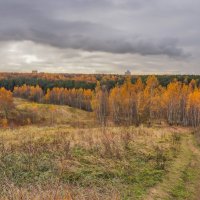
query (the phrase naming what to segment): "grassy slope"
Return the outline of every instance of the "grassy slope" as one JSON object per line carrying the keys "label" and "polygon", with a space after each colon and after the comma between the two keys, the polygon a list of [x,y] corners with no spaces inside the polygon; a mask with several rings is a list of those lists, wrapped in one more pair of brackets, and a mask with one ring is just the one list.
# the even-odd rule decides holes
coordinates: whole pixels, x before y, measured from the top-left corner
{"label": "grassy slope", "polygon": [[56,125],[63,124],[68,125],[74,127],[94,126],[94,123],[93,114],[85,111],[67,106],[58,105],[42,104],[27,101],[16,97],[14,102],[17,110],[24,114],[26,118],[30,117],[26,114],[28,113],[32,113],[31,119],[32,118],[33,118],[35,113],[35,118],[38,118],[39,120],[36,119],[34,123],[36,123],[40,125]]}
{"label": "grassy slope", "polygon": [[[199,179],[200,158],[198,149],[194,144],[194,136],[188,133],[188,129],[168,127],[160,127],[148,128],[142,127],[136,128],[132,127],[128,128],[110,127],[104,132],[95,125],[92,114],[65,106],[55,106],[54,119],[52,123],[49,105],[34,104],[20,99],[15,99],[17,109],[23,110],[30,109],[36,110],[38,115],[44,120],[37,125],[30,125],[14,129],[0,130],[0,194],[5,199],[23,199],[27,196],[31,199],[40,199],[43,197],[47,199],[71,199],[72,197],[76,199],[116,199],[195,199],[198,186],[197,183]],[[181,134],[181,140],[176,138],[177,134]]]}

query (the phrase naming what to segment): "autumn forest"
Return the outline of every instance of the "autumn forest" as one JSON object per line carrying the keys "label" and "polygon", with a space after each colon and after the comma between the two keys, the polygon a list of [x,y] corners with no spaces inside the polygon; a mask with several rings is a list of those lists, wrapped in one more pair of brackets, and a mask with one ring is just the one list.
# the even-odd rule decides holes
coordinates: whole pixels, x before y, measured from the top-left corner
{"label": "autumn forest", "polygon": [[176,79],[172,80],[166,87],[161,85],[156,76],[148,76],[145,83],[142,81],[141,77],[137,77],[135,83],[132,82],[131,76],[126,76],[121,84],[117,83],[111,89],[105,80],[108,76],[102,78],[102,81],[98,81],[94,84],[97,86],[93,89],[89,89],[81,88],[81,84],[79,89],[75,88],[54,87],[45,91],[40,85],[33,86],[25,84],[21,86],[15,86],[11,91],[2,87],[0,91],[1,97],[1,109],[3,110],[5,119],[8,119],[9,110],[13,108],[12,101],[13,103],[13,97],[17,97],[40,103],[49,104],[64,105],[89,111],[94,111],[96,118],[102,125],[106,125],[109,118],[114,124],[138,125],[142,123],[146,123],[150,124],[153,120],[160,121],[161,124],[163,120],[170,125],[180,125],[197,127],[200,123],[200,90],[198,86],[198,81],[193,79],[187,83],[179,81]]}

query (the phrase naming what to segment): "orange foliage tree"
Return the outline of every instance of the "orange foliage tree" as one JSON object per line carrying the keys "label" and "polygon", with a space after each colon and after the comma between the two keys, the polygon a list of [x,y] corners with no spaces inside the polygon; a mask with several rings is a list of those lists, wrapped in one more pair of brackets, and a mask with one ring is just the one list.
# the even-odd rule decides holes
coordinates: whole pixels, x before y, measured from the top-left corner
{"label": "orange foliage tree", "polygon": [[11,111],[14,106],[12,92],[9,91],[4,88],[0,88],[0,110],[3,114],[5,119],[8,119],[8,115],[10,111]]}
{"label": "orange foliage tree", "polygon": [[[196,81],[193,80],[187,85],[184,83],[175,80],[169,84],[166,88],[161,86],[155,76],[149,76],[145,86],[139,77],[135,84],[132,84],[130,77],[127,77],[123,85],[120,86],[118,85],[111,90],[109,94],[109,104],[110,116],[112,121],[117,124],[125,124],[129,125],[133,124],[137,125],[142,122],[147,122],[149,123],[153,120],[159,120],[160,122],[163,120],[167,121],[170,125],[199,126],[200,124],[200,90],[197,86]],[[96,102],[97,106],[100,102]]]}
{"label": "orange foliage tree", "polygon": [[43,91],[38,85],[36,86],[32,86],[24,85],[20,87],[15,87],[13,92],[14,96],[23,98],[31,100],[37,102],[42,102],[44,94],[43,95]]}
{"label": "orange foliage tree", "polygon": [[97,81],[97,86],[95,90],[95,92],[93,96],[92,103],[92,107],[95,113],[97,120],[102,124],[100,125],[105,126],[107,122],[107,119],[109,114],[108,97],[108,92],[105,87],[101,87],[100,83],[98,82]]}
{"label": "orange foliage tree", "polygon": [[63,105],[67,105],[81,109],[88,110],[86,111],[91,111],[91,101],[93,93],[92,90],[88,89],[72,89],[60,88],[56,87],[52,89],[48,89],[45,95],[44,94],[43,90],[38,85],[36,86],[30,86],[24,85],[20,87],[15,87],[13,93],[15,97],[19,97],[31,100],[31,101],[47,103],[54,104]]}
{"label": "orange foliage tree", "polygon": [[47,90],[47,92],[44,98],[45,103],[49,103],[63,105],[67,105],[81,109],[88,110],[86,111],[91,111],[91,101],[93,93],[90,89],[74,89],[58,88],[54,88],[51,90]]}
{"label": "orange foliage tree", "polygon": [[137,80],[135,84],[132,84],[131,81],[130,77],[127,77],[123,85],[122,86],[118,86],[112,89],[110,93],[109,99],[110,111],[112,120],[116,123],[131,124],[139,124],[142,112],[142,106],[143,92],[144,86],[140,78]]}
{"label": "orange foliage tree", "polygon": [[199,126],[200,122],[200,89],[197,89],[197,87],[194,91],[189,94],[187,105],[188,120],[188,124],[195,127]]}

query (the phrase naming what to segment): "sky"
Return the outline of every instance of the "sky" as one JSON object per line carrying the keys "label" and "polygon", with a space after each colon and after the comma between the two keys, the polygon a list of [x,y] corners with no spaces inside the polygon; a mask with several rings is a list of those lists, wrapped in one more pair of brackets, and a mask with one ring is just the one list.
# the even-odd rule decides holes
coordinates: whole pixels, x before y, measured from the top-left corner
{"label": "sky", "polygon": [[0,0],[0,72],[29,72],[33,70],[37,70],[41,72],[62,73],[107,73],[122,74],[128,69],[134,74],[200,74],[200,1],[198,0]]}

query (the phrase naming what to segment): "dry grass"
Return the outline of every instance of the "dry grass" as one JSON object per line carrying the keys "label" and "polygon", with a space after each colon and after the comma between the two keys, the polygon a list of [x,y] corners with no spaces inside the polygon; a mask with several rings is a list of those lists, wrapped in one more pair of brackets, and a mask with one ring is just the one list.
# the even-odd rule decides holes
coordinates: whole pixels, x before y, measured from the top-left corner
{"label": "dry grass", "polygon": [[[1,157],[1,162],[7,167],[6,174],[2,180],[5,182],[9,187],[3,190],[3,194],[12,195],[22,195],[21,199],[42,199],[42,195],[49,199],[53,199],[54,193],[59,196],[65,195],[61,197],[57,199],[66,199],[70,193],[72,199],[108,199],[132,197],[138,198],[144,194],[148,187],[155,184],[160,181],[165,172],[163,169],[158,169],[155,147],[161,147],[167,157],[166,166],[173,157],[172,148],[173,144],[172,141],[174,132],[180,132],[180,130],[171,130],[168,128],[163,128],[161,133],[160,129],[141,127],[136,128],[132,127],[128,128],[123,127],[115,128],[107,128],[103,133],[101,128],[73,128],[66,125],[59,125],[52,127],[26,126],[13,130],[9,129],[0,131],[1,141],[0,139]],[[51,184],[51,180],[53,185],[59,181],[58,190],[53,187],[49,189],[44,188],[46,184]],[[142,191],[137,195],[137,189]],[[40,185],[39,190],[36,186]],[[7,183],[8,179],[11,183]],[[5,168],[0,169],[5,171]],[[37,195],[32,197],[31,195]],[[11,198],[6,196],[10,200]]]}
{"label": "dry grass", "polygon": [[92,114],[65,106],[55,106],[54,120],[52,124],[51,114],[48,107],[50,105],[34,104],[17,98],[15,102],[18,110],[25,111],[30,109],[37,110],[37,115],[44,121],[31,125],[21,126],[10,129],[0,129],[0,195],[2,199],[42,199],[67,200],[76,199],[80,200],[117,199],[141,199],[146,195],[150,188],[154,187],[161,182],[167,173],[169,168],[180,153],[180,145],[182,138],[190,129],[183,128],[158,126],[148,128],[143,126],[137,127],[107,127],[104,129],[100,128],[95,124]]}

